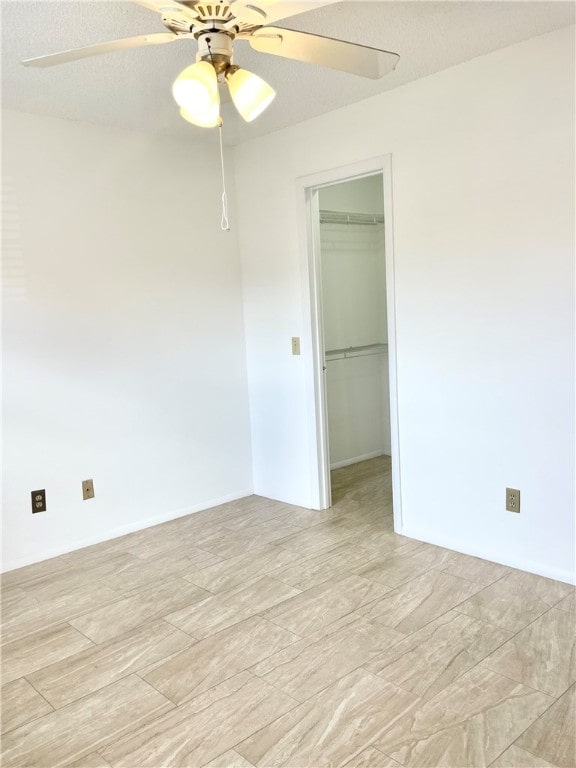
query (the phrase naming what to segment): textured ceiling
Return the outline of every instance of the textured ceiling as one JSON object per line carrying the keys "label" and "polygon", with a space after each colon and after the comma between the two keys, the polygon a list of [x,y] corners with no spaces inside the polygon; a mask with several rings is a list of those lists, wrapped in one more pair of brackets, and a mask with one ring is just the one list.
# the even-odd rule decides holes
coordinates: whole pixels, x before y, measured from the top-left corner
{"label": "textured ceiling", "polygon": [[[538,2],[478,0],[458,2],[444,0],[440,2],[347,2],[330,4],[287,19],[277,25],[335,37],[397,52],[402,56],[395,72],[376,81],[254,52],[244,40],[235,42],[235,62],[267,79],[279,93],[270,108],[252,124],[244,124],[230,103],[223,105],[224,131],[227,144],[236,144],[388,90],[494,50],[574,23],[574,2]],[[114,2],[2,0],[2,60],[3,106],[13,109],[153,133],[183,136],[198,142],[209,140],[213,131],[193,127],[181,119],[169,89],[177,73],[195,59],[195,41],[184,40],[172,44],[118,52],[48,69],[23,68],[21,59],[117,38],[165,30],[156,14],[130,2]]]}

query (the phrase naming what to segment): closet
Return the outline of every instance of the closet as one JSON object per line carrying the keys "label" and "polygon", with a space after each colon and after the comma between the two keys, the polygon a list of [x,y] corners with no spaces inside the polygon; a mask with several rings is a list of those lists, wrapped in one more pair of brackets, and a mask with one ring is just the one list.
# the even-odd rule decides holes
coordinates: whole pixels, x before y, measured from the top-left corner
{"label": "closet", "polygon": [[378,174],[325,187],[319,189],[322,304],[330,462],[331,469],[390,453],[390,430],[384,229],[382,176]]}

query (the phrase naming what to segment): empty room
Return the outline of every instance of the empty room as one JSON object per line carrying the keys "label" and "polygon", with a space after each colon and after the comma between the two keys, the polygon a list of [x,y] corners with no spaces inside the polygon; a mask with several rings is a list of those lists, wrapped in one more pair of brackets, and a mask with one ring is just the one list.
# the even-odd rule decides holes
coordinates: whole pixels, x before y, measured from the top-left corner
{"label": "empty room", "polygon": [[320,0],[2,0],[2,356],[1,765],[12,768],[576,768],[575,447],[575,4],[569,1],[465,0],[327,2]]}

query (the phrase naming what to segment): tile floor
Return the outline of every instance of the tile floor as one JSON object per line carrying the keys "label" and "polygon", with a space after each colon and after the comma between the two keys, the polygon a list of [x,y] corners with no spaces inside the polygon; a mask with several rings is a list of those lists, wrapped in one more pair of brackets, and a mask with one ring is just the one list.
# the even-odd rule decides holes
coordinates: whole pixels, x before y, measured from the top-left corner
{"label": "tile floor", "polygon": [[253,496],[6,574],[2,578],[2,765],[38,768],[167,768],[171,766],[223,768],[344,766],[351,768],[418,766],[517,768],[540,767],[575,768],[576,674],[574,591],[570,586],[395,535],[392,531],[389,460],[377,459],[333,472],[334,508],[318,513]]}

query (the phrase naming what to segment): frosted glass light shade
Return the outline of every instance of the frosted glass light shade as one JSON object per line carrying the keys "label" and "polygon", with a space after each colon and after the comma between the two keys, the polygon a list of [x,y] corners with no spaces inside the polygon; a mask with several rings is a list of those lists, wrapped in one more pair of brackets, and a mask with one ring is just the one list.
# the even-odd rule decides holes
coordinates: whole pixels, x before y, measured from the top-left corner
{"label": "frosted glass light shade", "polygon": [[181,107],[180,112],[182,118],[191,123],[200,127],[214,127],[218,125],[220,121],[220,115],[219,104],[215,104],[210,110],[204,113],[199,113],[191,114]]}
{"label": "frosted glass light shade", "polygon": [[[219,97],[217,77],[213,66],[209,62],[201,61],[186,68],[178,75],[172,87],[173,98],[186,114],[181,116],[197,125],[215,125],[218,119],[220,98]],[[216,111],[216,122],[206,123],[207,119],[213,119],[214,111]]]}
{"label": "frosted glass light shade", "polygon": [[236,108],[245,121],[250,122],[260,115],[271,103],[276,94],[270,85],[256,75],[244,69],[238,69],[226,79],[227,80],[232,100]]}

